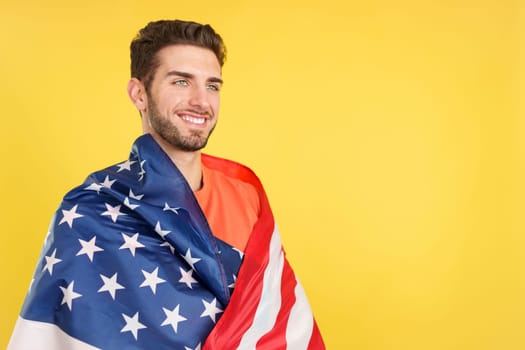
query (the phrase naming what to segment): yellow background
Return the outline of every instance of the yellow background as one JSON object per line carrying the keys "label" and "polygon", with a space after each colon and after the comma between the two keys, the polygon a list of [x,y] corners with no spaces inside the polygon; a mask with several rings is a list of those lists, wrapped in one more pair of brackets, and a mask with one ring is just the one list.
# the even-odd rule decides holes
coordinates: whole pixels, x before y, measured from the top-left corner
{"label": "yellow background", "polygon": [[525,91],[523,64],[525,10],[523,1],[446,0],[442,1],[286,1],[278,0],[254,1],[0,1],[1,207],[0,265],[2,273],[0,304],[0,348],[6,345],[25,294],[52,214],[66,191],[83,180],[88,173],[126,158],[132,141],[140,134],[139,117],[124,92],[129,75],[128,42],[147,21],[162,18],[181,18],[211,23],[224,37],[230,53],[225,68],[220,123],[206,151],[242,162],[254,168],[264,183],[278,221],[288,255],[305,288],[329,349],[411,350],[476,349],[525,349],[525,185],[525,127],[522,97]]}

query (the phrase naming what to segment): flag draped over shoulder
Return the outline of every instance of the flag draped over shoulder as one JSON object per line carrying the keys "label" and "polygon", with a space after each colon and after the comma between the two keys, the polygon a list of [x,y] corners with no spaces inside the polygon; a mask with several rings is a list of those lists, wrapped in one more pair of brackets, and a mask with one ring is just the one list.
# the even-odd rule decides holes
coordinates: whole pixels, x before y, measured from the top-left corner
{"label": "flag draped over shoulder", "polygon": [[260,182],[250,170],[236,163],[203,155],[203,161],[207,166],[252,184],[260,191],[261,213],[243,253],[213,236],[206,220],[188,184],[175,166],[150,135],[144,135],[135,141],[129,160],[90,175],[84,183],[67,194],[53,219],[23,307],[8,346],[9,350],[67,349],[72,350],[105,349],[209,349],[325,349],[302,288],[285,257],[270,208]]}

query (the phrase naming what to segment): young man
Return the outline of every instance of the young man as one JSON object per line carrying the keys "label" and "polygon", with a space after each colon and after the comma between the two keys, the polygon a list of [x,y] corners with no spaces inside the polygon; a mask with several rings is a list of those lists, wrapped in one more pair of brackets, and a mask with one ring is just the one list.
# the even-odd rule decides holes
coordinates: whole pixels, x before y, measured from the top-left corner
{"label": "young man", "polygon": [[37,268],[8,349],[325,349],[303,291],[284,255],[268,202],[258,178],[247,168],[236,163],[200,153],[217,123],[225,49],[221,38],[210,26],[181,21],[150,22],[131,43],[131,79],[128,85],[128,96],[140,112],[144,134],[135,141],[128,160],[90,175],[84,183],[67,194],[54,218]]}

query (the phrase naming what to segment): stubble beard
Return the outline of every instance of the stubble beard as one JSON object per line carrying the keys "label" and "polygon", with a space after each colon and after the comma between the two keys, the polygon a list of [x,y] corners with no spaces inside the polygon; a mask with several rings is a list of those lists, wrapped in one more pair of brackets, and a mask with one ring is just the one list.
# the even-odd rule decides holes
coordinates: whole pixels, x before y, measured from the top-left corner
{"label": "stubble beard", "polygon": [[168,117],[161,115],[154,100],[149,97],[148,102],[149,117],[151,126],[160,137],[177,149],[187,152],[194,152],[203,149],[207,144],[209,138],[215,128],[215,124],[206,135],[205,131],[195,130],[190,130],[190,134],[186,136],[182,135],[177,126],[170,122]]}

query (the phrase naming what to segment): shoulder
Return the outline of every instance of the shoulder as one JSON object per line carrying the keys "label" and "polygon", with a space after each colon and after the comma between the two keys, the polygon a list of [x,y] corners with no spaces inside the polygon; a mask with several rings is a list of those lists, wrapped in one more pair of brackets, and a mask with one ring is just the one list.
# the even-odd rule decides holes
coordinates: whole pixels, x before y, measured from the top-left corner
{"label": "shoulder", "polygon": [[102,194],[110,192],[114,195],[115,193],[127,194],[130,188],[132,188],[138,184],[140,167],[135,160],[127,160],[116,163],[107,167],[93,172],[87,176],[83,182],[72,189],[65,195],[65,199],[78,196],[85,197],[85,196],[90,197],[93,195],[98,198]]}

